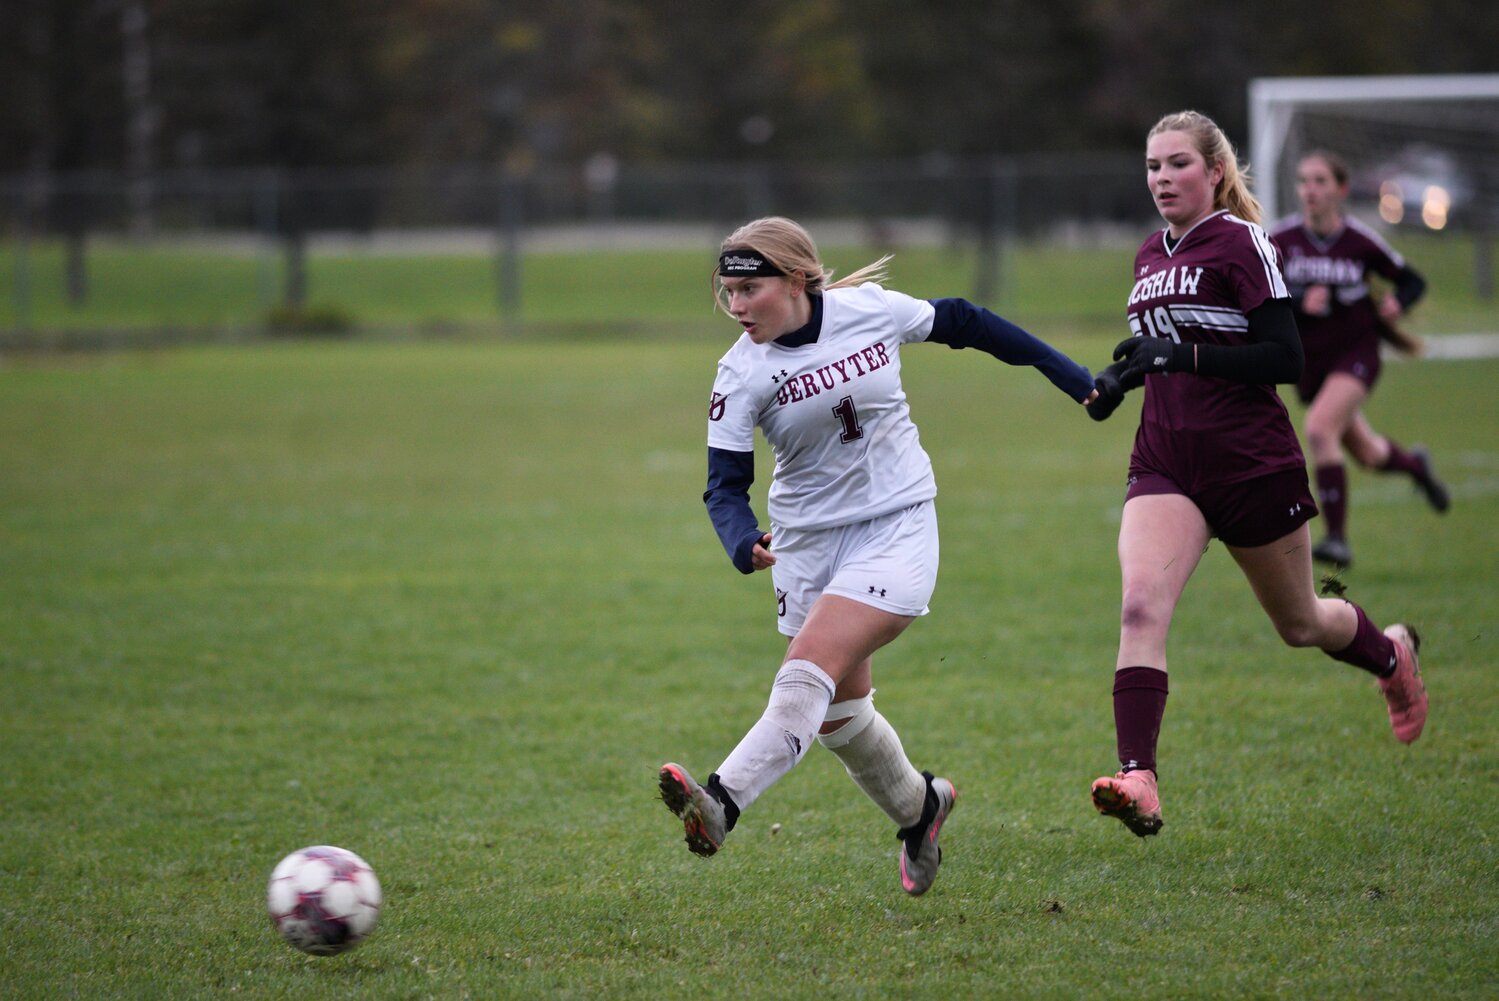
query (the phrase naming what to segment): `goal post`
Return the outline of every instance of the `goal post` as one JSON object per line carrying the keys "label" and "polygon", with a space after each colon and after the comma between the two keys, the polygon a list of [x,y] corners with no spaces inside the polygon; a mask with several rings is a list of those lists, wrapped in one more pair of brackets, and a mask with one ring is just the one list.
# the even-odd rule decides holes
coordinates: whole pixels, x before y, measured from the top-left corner
{"label": "goal post", "polygon": [[1499,179],[1494,174],[1499,156],[1499,74],[1390,76],[1257,78],[1249,83],[1250,166],[1256,177],[1255,193],[1271,219],[1287,214],[1293,206],[1292,187],[1296,160],[1301,152],[1324,145],[1358,165],[1370,158],[1392,159],[1405,147],[1426,145],[1455,157],[1472,177],[1474,197],[1490,229],[1499,210]]}

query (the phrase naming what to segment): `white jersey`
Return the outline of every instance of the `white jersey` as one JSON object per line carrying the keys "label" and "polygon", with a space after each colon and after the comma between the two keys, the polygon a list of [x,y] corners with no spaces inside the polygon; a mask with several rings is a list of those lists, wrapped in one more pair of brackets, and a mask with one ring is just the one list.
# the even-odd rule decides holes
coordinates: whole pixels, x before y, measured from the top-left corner
{"label": "white jersey", "polygon": [[775,453],[774,479],[768,493],[768,510],[773,525],[799,529],[820,529],[863,522],[935,497],[937,491],[931,463],[920,443],[900,381],[900,346],[925,340],[932,331],[935,312],[931,303],[871,284],[829,290],[822,294],[822,323],[817,342],[797,347],[756,343],[744,334],[720,360],[709,413],[708,446],[736,452],[754,451],[754,428],[759,427]]}

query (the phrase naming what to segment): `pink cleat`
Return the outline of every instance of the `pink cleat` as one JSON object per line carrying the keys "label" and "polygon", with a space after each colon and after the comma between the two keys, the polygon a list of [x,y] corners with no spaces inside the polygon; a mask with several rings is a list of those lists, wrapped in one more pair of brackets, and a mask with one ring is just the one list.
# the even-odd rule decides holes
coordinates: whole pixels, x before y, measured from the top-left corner
{"label": "pink cleat", "polygon": [[1412,627],[1397,623],[1387,627],[1383,632],[1393,642],[1396,654],[1396,668],[1391,677],[1376,679],[1387,703],[1391,725],[1398,740],[1408,744],[1414,742],[1422,733],[1428,710],[1428,701],[1420,671],[1418,656],[1420,637]]}
{"label": "pink cleat", "polygon": [[661,798],[666,805],[684,823],[685,841],[692,853],[705,857],[715,854],[721,846],[727,833],[727,823],[723,806],[679,764],[667,763],[659,768],[658,781]]}
{"label": "pink cleat", "polygon": [[1155,772],[1144,769],[1137,769],[1127,772],[1120,772],[1112,777],[1101,777],[1093,782],[1091,793],[1094,804],[1101,814],[1118,818],[1133,833],[1142,838],[1156,834],[1163,825]]}
{"label": "pink cleat", "polygon": [[942,855],[938,842],[941,829],[955,805],[958,793],[950,780],[931,776],[931,772],[922,772],[927,786],[922,816],[914,826],[898,830],[896,837],[904,843],[899,854],[899,869],[902,888],[911,896],[919,896],[928,890],[936,878]]}

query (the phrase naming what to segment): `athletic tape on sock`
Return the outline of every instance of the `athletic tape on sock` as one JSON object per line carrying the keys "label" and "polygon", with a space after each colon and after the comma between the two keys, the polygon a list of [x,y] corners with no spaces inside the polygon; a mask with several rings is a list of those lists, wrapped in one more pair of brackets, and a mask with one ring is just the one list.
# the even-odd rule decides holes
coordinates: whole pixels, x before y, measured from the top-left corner
{"label": "athletic tape on sock", "polygon": [[827,733],[819,733],[817,740],[825,747],[832,750],[842,747],[859,735],[875,718],[877,714],[872,701],[874,691],[867,696],[830,705],[825,722],[848,720],[842,727]]}
{"label": "athletic tape on sock", "polygon": [[823,722],[829,722],[852,718],[862,712],[865,705],[872,703],[872,699],[877,690],[872,688],[868,695],[858,699],[847,700],[830,704]]}

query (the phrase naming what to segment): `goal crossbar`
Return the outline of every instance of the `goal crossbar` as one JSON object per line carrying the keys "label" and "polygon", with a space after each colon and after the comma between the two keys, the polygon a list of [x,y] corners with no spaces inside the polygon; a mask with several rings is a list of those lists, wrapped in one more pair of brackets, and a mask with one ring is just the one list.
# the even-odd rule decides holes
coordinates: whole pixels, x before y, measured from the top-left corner
{"label": "goal crossbar", "polygon": [[1281,214],[1278,189],[1279,183],[1274,163],[1285,141],[1295,110],[1320,105],[1346,105],[1380,101],[1459,100],[1499,100],[1499,74],[1454,74],[1350,77],[1297,77],[1253,79],[1249,88],[1250,165],[1256,176],[1256,194],[1271,219]]}

